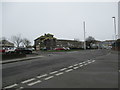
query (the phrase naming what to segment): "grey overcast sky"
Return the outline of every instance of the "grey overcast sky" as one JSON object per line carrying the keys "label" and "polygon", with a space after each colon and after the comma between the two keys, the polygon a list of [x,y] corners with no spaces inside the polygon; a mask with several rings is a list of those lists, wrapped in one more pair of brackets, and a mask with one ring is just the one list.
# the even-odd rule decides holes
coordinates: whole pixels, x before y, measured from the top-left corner
{"label": "grey overcast sky", "polygon": [[117,2],[70,2],[23,2],[3,2],[2,5],[2,36],[3,36],[9,39],[12,37],[10,36],[21,34],[21,36],[29,39],[32,43],[33,44],[34,39],[44,34],[45,33],[49,33],[53,34],[56,38],[61,39],[68,39],[72,40],[75,38],[80,39],[78,40],[83,40],[83,21],[87,22],[86,23],[86,37],[91,36],[98,40],[109,40],[114,38],[114,34],[113,21],[112,17],[115,16],[117,20],[118,18],[118,6]]}

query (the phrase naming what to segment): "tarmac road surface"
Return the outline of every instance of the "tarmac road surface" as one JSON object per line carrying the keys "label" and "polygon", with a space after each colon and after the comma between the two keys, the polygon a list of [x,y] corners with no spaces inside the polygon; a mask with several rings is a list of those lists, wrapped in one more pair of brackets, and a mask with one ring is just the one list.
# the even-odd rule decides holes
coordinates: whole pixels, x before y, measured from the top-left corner
{"label": "tarmac road surface", "polygon": [[118,88],[118,53],[114,51],[104,50],[84,50],[82,51],[70,52],[54,55],[55,54],[41,58],[34,59],[27,61],[17,62],[5,64],[3,64],[2,75],[3,75],[2,80],[3,78],[3,82],[2,84],[4,89],[11,88],[15,88],[19,90],[21,89],[28,88]]}

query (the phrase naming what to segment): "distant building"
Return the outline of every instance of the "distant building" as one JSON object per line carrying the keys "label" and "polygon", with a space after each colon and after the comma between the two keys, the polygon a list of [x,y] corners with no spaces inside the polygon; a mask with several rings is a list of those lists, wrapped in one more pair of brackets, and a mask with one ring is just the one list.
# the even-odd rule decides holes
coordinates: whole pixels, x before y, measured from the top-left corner
{"label": "distant building", "polygon": [[43,36],[41,36],[34,40],[34,46],[36,50],[45,49],[50,50],[56,47],[56,37],[55,39],[54,35],[50,34],[46,34]]}
{"label": "distant building", "polygon": [[82,46],[82,42],[73,40],[67,40],[57,39],[51,34],[46,34],[43,36],[41,36],[34,40],[34,46],[36,50],[44,49],[51,50],[55,48],[60,48],[64,47],[67,48],[65,47],[74,48],[82,48],[83,44]]}
{"label": "distant building", "polygon": [[7,48],[14,47],[14,44],[7,40],[1,40],[0,43],[0,47]]}
{"label": "distant building", "polygon": [[67,40],[57,39],[56,42],[56,47],[61,48],[61,47],[65,47],[66,49],[66,47],[73,48],[82,48],[83,47],[83,43],[79,41],[71,40]]}
{"label": "distant building", "polygon": [[112,44],[116,41],[114,40],[105,40],[107,41],[103,41],[100,43],[100,47],[106,49],[112,49]]}

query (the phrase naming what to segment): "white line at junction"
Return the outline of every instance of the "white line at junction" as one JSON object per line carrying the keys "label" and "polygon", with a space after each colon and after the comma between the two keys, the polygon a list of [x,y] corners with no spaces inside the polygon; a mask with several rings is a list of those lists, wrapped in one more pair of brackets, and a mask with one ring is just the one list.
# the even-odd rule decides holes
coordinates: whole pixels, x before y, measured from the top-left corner
{"label": "white line at junction", "polygon": [[49,73],[52,74],[59,72],[57,71],[55,71],[53,72]]}
{"label": "white line at junction", "polygon": [[35,80],[35,78],[31,78],[31,79],[26,80],[20,83],[24,83],[22,84],[27,83],[31,81]]}
{"label": "white line at junction", "polygon": [[16,86],[18,86],[18,84],[14,84],[6,87],[4,87],[5,89],[12,88]]}
{"label": "white line at junction", "polygon": [[47,80],[53,78],[55,76],[50,76],[46,78],[43,80]]}
{"label": "white line at junction", "polygon": [[55,75],[58,76],[64,73],[62,72]]}
{"label": "white line at junction", "polygon": [[36,81],[28,84],[26,85],[31,86],[41,82],[39,79],[38,81]]}

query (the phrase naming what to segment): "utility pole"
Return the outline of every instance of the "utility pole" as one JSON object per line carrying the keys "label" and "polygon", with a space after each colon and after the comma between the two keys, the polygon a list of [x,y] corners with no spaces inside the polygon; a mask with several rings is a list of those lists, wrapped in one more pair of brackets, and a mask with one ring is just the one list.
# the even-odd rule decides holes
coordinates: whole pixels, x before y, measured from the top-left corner
{"label": "utility pole", "polygon": [[114,24],[114,28],[115,40],[115,51],[117,48],[116,43],[117,39],[116,30],[116,18],[114,17],[112,17],[114,21],[113,20]]}
{"label": "utility pole", "polygon": [[86,50],[86,43],[85,38],[86,40],[85,33],[86,33],[85,30],[85,20],[83,23],[84,35],[84,50]]}

